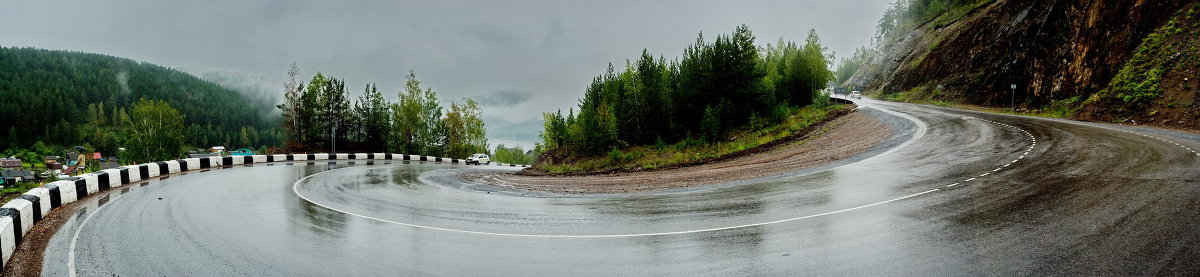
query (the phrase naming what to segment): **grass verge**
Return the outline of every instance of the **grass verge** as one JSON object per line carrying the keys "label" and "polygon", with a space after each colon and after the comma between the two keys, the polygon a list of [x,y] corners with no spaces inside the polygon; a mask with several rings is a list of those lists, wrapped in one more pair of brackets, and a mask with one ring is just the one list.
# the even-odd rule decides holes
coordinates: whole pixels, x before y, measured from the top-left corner
{"label": "grass verge", "polygon": [[634,146],[619,150],[614,150],[603,156],[583,158],[571,163],[553,164],[537,164],[534,169],[551,174],[593,174],[667,169],[699,164],[736,157],[750,153],[756,153],[793,140],[813,132],[815,126],[848,113],[854,107],[842,105],[833,105],[823,108],[806,107],[796,111],[780,123],[758,129],[744,129],[735,132],[724,141],[709,143],[698,140],[686,140],[670,145],[665,144],[644,146]]}

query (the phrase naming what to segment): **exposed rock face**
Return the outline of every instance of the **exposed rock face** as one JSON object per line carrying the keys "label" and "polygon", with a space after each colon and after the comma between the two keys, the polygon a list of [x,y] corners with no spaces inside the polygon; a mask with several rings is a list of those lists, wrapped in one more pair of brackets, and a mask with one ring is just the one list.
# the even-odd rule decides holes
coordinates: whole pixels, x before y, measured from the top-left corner
{"label": "exposed rock face", "polygon": [[1016,84],[1015,101],[1017,106],[1032,109],[1047,106],[1051,101],[1078,97],[1079,102],[1106,88],[1147,36],[1166,23],[1182,8],[1193,5],[1196,1],[1168,0],[1078,0],[1010,1],[999,0],[978,9],[954,23],[939,29],[926,24],[889,45],[850,79],[847,85],[886,95],[899,92],[919,94],[919,99],[934,99],[992,106],[1008,106],[1010,101],[1010,84]]}

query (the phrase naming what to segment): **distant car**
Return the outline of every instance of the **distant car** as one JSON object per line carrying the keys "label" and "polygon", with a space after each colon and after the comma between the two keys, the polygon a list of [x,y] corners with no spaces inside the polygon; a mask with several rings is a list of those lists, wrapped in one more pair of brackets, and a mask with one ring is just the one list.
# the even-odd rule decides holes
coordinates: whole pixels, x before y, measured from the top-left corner
{"label": "distant car", "polygon": [[490,165],[490,157],[486,154],[474,154],[466,159],[465,162],[467,164],[473,164],[478,165],[483,164]]}
{"label": "distant car", "polygon": [[849,98],[856,99],[862,99],[862,95],[860,91],[853,91],[849,94]]}

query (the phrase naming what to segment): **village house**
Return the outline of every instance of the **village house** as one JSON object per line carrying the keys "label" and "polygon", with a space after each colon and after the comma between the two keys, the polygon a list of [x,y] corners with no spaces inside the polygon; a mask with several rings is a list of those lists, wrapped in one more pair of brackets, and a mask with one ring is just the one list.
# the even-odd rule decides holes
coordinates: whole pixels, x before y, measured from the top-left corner
{"label": "village house", "polygon": [[3,181],[3,185],[10,186],[19,182],[34,181],[35,177],[31,170],[4,170],[0,172],[0,177]]}
{"label": "village house", "polygon": [[9,158],[0,158],[0,168],[13,169],[18,169],[22,167],[22,162],[20,159],[16,159],[16,158],[11,157]]}

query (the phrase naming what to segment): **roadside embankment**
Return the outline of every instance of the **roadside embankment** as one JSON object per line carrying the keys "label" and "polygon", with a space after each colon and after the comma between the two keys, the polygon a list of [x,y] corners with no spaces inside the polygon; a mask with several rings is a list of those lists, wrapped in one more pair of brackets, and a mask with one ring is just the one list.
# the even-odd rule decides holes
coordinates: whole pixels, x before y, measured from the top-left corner
{"label": "roadside embankment", "polygon": [[461,177],[469,181],[481,182],[502,188],[564,194],[619,193],[640,192],[691,187],[779,175],[819,166],[849,158],[880,144],[893,135],[890,127],[875,117],[856,110],[821,124],[814,124],[811,129],[772,143],[721,159],[711,160],[698,164],[661,170],[572,176],[558,175],[539,175],[478,172],[465,173]]}

